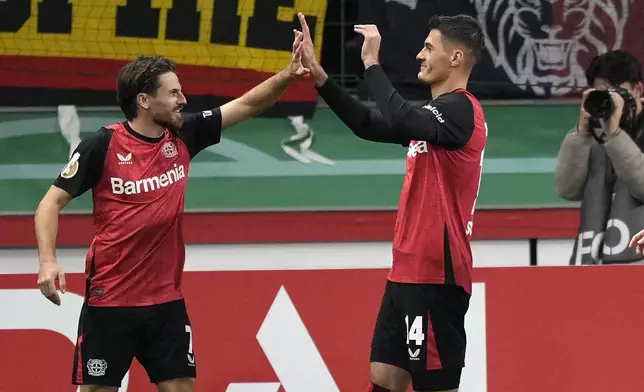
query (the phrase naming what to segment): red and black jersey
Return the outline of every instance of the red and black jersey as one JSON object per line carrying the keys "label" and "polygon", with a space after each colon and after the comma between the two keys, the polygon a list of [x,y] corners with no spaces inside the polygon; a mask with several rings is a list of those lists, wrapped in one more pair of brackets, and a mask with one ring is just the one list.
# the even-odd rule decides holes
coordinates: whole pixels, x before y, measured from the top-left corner
{"label": "red and black jersey", "polygon": [[139,134],[125,122],[104,127],[81,142],[54,184],[76,197],[92,189],[94,223],[96,232],[86,259],[86,301],[92,306],[143,306],[168,302],[182,298],[181,285],[185,254],[182,226],[185,192],[191,160],[200,151],[219,142],[221,135],[221,114],[219,108],[195,114],[184,115],[184,125],[175,135],[167,130],[160,138],[150,138]]}
{"label": "red and black jersey", "polygon": [[481,179],[483,154],[487,137],[487,130],[482,108],[478,100],[465,90],[455,90],[429,103],[421,109],[431,113],[426,127],[436,127],[446,140],[460,138],[467,139],[464,145],[457,148],[451,148],[424,140],[411,140],[408,149],[406,167],[406,174],[401,192],[393,242],[393,265],[389,275],[389,280],[402,283],[435,283],[455,284],[471,291],[472,254],[470,244],[473,227],[473,217]]}
{"label": "red and black jersey", "polygon": [[460,89],[443,94],[422,107],[415,107],[403,99],[393,87],[378,64],[365,70],[365,77],[379,110],[368,108],[344,92],[331,79],[318,89],[320,94],[343,122],[358,136],[369,141],[400,144],[408,148],[405,177],[400,199],[393,240],[393,263],[388,280],[403,283],[424,283],[456,285],[471,293],[472,283],[472,255],[470,243],[473,229],[473,217],[481,179],[483,155],[487,140],[487,128],[483,110],[478,100],[466,90]]}

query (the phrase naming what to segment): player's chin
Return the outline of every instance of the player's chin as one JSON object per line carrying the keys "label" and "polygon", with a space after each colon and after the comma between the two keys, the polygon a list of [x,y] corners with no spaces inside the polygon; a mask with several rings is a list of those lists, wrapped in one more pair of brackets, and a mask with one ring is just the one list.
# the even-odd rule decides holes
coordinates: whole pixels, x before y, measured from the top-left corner
{"label": "player's chin", "polygon": [[426,84],[431,84],[431,79],[427,72],[426,73],[425,69],[422,69],[418,74],[417,76],[418,80]]}
{"label": "player's chin", "polygon": [[174,112],[172,115],[171,121],[170,122],[173,128],[176,130],[180,129],[183,125],[183,117],[180,112]]}

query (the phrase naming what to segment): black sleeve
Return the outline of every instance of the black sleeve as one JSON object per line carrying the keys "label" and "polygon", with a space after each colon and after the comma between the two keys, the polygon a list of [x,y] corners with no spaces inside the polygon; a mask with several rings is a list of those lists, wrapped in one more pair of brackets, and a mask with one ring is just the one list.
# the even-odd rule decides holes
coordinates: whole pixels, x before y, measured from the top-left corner
{"label": "black sleeve", "polygon": [[400,144],[406,147],[409,143],[409,139],[395,132],[384,119],[381,113],[376,110],[369,108],[340,88],[334,81],[328,79],[323,85],[317,88],[320,95],[345,125],[347,125],[355,135],[363,139],[378,142]]}
{"label": "black sleeve", "polygon": [[394,130],[403,137],[413,140],[424,141],[450,149],[456,149],[461,148],[467,144],[474,130],[474,109],[472,103],[465,93],[459,92],[453,92],[442,95],[421,108],[414,107],[408,102],[396,91],[379,65],[375,65],[368,68],[364,74],[373,96],[385,119]]}
{"label": "black sleeve", "polygon": [[74,151],[70,160],[63,168],[58,177],[53,184],[69,193],[74,198],[81,195],[98,183],[102,175],[107,152],[113,132],[111,129],[102,128],[102,129],[82,140]]}
{"label": "black sleeve", "polygon": [[199,152],[208,147],[219,143],[221,139],[222,127],[222,121],[220,108],[216,108],[202,112],[183,115],[184,122],[182,127],[177,136],[186,144],[190,153],[190,157],[194,158]]}

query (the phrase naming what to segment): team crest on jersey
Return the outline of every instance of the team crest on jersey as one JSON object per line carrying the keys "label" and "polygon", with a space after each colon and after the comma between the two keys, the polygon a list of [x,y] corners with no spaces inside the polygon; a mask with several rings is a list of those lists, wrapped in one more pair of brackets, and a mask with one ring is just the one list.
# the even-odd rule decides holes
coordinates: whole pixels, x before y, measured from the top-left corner
{"label": "team crest on jersey", "polygon": [[163,153],[164,154],[166,158],[170,158],[174,157],[178,154],[178,150],[176,145],[172,142],[167,142],[163,145],[162,149]]}
{"label": "team crest on jersey", "polygon": [[72,156],[70,160],[63,168],[61,172],[61,176],[66,179],[69,179],[75,176],[78,171],[79,167],[79,163],[78,161],[80,157],[80,153],[76,152],[72,155]]}

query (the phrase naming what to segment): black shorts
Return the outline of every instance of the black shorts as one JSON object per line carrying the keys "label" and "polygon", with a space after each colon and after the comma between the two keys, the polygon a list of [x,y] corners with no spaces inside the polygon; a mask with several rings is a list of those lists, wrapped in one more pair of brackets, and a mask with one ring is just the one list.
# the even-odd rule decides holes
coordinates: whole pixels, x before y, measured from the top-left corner
{"label": "black shorts", "polygon": [[192,343],[192,330],[183,299],[163,304],[139,307],[95,307],[84,304],[81,312],[72,375],[72,383],[76,385],[94,385],[120,387],[122,379],[130,368],[133,358],[137,359],[145,369],[151,382],[155,383],[178,378],[196,378],[196,366]]}
{"label": "black shorts", "polygon": [[420,391],[441,391],[459,388],[462,370],[465,362],[466,339],[465,328],[465,315],[469,307],[470,295],[460,287],[446,285],[394,283],[388,280],[377,318],[372,342],[371,361],[389,364],[406,370],[410,373],[414,389]]}

